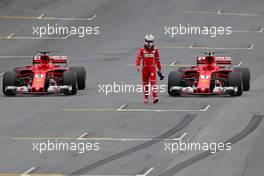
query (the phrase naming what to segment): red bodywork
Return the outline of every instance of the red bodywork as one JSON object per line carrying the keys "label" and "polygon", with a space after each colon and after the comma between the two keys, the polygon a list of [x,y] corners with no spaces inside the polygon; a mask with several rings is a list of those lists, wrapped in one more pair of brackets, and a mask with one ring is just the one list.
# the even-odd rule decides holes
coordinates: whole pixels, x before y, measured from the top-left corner
{"label": "red bodywork", "polygon": [[[231,57],[224,57],[208,56],[202,57],[204,56],[201,57],[197,57],[197,65],[193,66],[189,68],[182,69],[181,72],[183,72],[183,79],[185,82],[186,86],[195,86],[196,88],[194,92],[196,94],[212,94],[216,79],[223,87],[227,84],[228,74],[230,72],[232,72],[231,65]],[[211,63],[207,63],[207,57],[212,57],[212,60],[213,59]]]}
{"label": "red bodywork", "polygon": [[17,82],[18,86],[26,86],[31,85],[31,90],[30,88],[29,93],[47,93],[47,82],[51,79],[56,82],[56,84],[60,85],[63,73],[63,72],[69,70],[68,67],[59,65],[60,64],[67,64],[67,57],[65,56],[48,56],[48,60],[42,60],[40,59],[40,55],[33,57],[33,65],[29,65],[21,68],[17,68],[14,70],[17,74]]}

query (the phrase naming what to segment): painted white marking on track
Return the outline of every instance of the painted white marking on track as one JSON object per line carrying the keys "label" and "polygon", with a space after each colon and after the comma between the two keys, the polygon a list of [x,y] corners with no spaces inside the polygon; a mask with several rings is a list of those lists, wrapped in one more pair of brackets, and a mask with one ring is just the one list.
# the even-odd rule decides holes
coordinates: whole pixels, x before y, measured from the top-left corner
{"label": "painted white marking on track", "polygon": [[263,16],[263,14],[246,13],[241,13],[225,12],[221,11],[223,10],[220,10],[216,11],[185,11],[184,13],[192,14],[209,15],[215,14],[213,15],[231,16]]}
{"label": "painted white marking on track", "polygon": [[192,44],[187,48],[192,49],[194,45],[194,44]]}
{"label": "painted white marking on track", "polygon": [[25,176],[33,172],[36,168],[35,167],[31,167],[31,168],[22,173],[20,176]]}
{"label": "painted white marking on track", "polygon": [[13,33],[9,35],[8,34],[7,39],[11,39],[15,34],[16,33]]}
{"label": "painted white marking on track", "polygon": [[85,133],[81,135],[81,136],[76,139],[78,140],[84,140],[84,137],[88,135],[88,132],[85,132]]}
{"label": "painted white marking on track", "polygon": [[251,50],[256,46],[253,44],[248,48],[247,49]]}
{"label": "painted white marking on track", "polygon": [[135,176],[146,176],[155,168],[153,167],[152,167],[143,174],[138,174]]}
{"label": "painted white marking on track", "polygon": [[117,111],[124,111],[124,108],[128,105],[125,104],[123,105],[119,108],[118,107]]}
{"label": "painted white marking on track", "polygon": [[210,105],[207,105],[204,109],[200,109],[201,112],[205,112],[209,109]]}
{"label": "painted white marking on track", "polygon": [[261,33],[263,32],[263,28],[262,26],[258,32]]}
{"label": "painted white marking on track", "polygon": [[234,66],[236,67],[240,67],[242,64],[242,62],[239,62],[239,63]]}
{"label": "painted white marking on track", "polygon": [[200,46],[202,47],[198,46],[195,46],[190,49],[196,49],[211,50],[251,50],[253,49],[255,45],[253,44],[252,44],[248,47],[243,47],[245,48],[241,47],[242,48],[236,47],[231,48],[233,47],[214,47]]}
{"label": "painted white marking on track", "polygon": [[44,18],[42,17],[46,14],[45,13],[41,14],[38,18],[39,19]]}
{"label": "painted white marking on track", "polygon": [[29,58],[34,56],[0,56],[0,59],[4,59],[13,58]]}
{"label": "painted white marking on track", "polygon": [[258,30],[232,30],[232,33],[262,33],[263,31],[263,27],[262,27]]}
{"label": "painted white marking on track", "polygon": [[176,65],[177,61],[173,61],[169,66],[173,66]]}
{"label": "painted white marking on track", "polygon": [[220,8],[217,12],[217,14],[222,14],[222,10]]}
{"label": "painted white marking on track", "polygon": [[9,19],[26,20],[35,20],[33,19],[40,20],[56,20],[73,21],[91,21],[93,20],[98,16],[95,14],[92,16],[88,18],[69,18],[63,17],[65,18],[55,17],[44,17],[45,13],[44,13],[37,17],[35,16],[0,16],[0,19]]}
{"label": "painted white marking on track", "polygon": [[148,176],[146,175],[150,174],[151,171],[153,171],[154,167],[152,167],[143,174],[138,174],[134,175],[130,174],[126,175],[81,175],[84,176]]}

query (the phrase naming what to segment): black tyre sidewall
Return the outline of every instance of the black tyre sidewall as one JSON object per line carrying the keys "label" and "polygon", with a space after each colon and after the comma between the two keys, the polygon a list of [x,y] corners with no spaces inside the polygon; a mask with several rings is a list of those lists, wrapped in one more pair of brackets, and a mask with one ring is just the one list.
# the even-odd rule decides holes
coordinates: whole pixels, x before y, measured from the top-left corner
{"label": "black tyre sidewall", "polygon": [[8,71],[3,74],[3,79],[2,90],[4,94],[4,95],[8,96],[17,95],[13,92],[9,91],[5,91],[5,88],[8,86],[16,86],[16,72],[10,71]]}
{"label": "black tyre sidewall", "polygon": [[65,91],[64,94],[67,95],[75,95],[77,92],[77,86],[76,73],[72,71],[65,71],[63,74],[62,81],[63,85],[73,86],[72,87],[72,91]]}
{"label": "black tyre sidewall", "polygon": [[238,91],[237,93],[233,92],[229,94],[232,96],[241,96],[243,93],[243,86],[242,77],[242,73],[238,72],[230,72],[228,76],[228,82],[230,87],[238,87]]}
{"label": "black tyre sidewall", "polygon": [[176,91],[170,91],[170,88],[176,86],[181,86],[182,79],[183,75],[183,73],[175,71],[173,71],[169,73],[168,80],[168,94],[171,96],[178,96],[181,94]]}
{"label": "black tyre sidewall", "polygon": [[243,87],[243,91],[249,91],[250,87],[250,70],[248,68],[242,67],[236,67],[233,69],[237,72],[240,72],[242,75]]}
{"label": "black tyre sidewall", "polygon": [[70,71],[74,71],[76,73],[76,77],[77,81],[78,89],[81,90],[85,89],[86,85],[86,72],[84,67],[70,67]]}

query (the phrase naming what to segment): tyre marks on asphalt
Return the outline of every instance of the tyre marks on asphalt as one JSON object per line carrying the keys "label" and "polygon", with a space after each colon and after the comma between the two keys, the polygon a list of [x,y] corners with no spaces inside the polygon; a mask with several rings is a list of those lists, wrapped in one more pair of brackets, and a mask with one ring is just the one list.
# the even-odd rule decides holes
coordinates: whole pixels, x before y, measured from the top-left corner
{"label": "tyre marks on asphalt", "polygon": [[155,139],[164,139],[168,138],[173,135],[177,133],[186,127],[196,116],[196,114],[187,114],[178,124],[171,129],[162,134],[154,139],[129,149],[116,154],[100,160],[96,162],[79,169],[71,173],[70,175],[82,175],[88,172],[104,165],[108,163],[119,159],[127,156],[144,149],[149,147],[162,141],[158,140]]}
{"label": "tyre marks on asphalt", "polygon": [[[211,152],[213,151],[209,150],[207,151],[205,151],[197,155],[193,156],[193,157],[182,162],[171,168],[159,175],[160,176],[170,176],[174,175],[184,169],[201,160],[206,158],[212,154]],[[224,142],[225,143],[231,143],[232,145],[236,143],[246,137],[252,132],[256,129],[261,122],[264,116],[264,115],[254,115],[251,120],[249,124],[240,132],[236,135]]]}

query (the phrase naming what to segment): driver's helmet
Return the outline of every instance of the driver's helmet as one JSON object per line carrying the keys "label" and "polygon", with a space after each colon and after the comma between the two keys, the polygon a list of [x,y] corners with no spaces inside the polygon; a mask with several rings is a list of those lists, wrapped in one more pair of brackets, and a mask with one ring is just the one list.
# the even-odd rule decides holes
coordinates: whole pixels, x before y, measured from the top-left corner
{"label": "driver's helmet", "polygon": [[207,66],[211,66],[215,65],[215,60],[214,56],[206,56],[205,59],[205,65]]}
{"label": "driver's helmet", "polygon": [[145,47],[149,49],[153,47],[154,47],[154,36],[151,34],[147,34],[145,37]]}
{"label": "driver's helmet", "polygon": [[40,56],[40,59],[46,61],[44,60],[49,60],[49,56],[45,54],[44,54]]}

